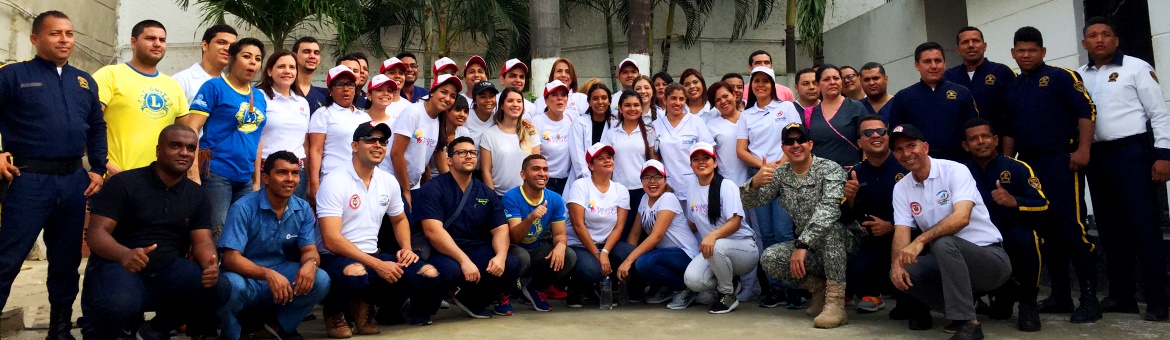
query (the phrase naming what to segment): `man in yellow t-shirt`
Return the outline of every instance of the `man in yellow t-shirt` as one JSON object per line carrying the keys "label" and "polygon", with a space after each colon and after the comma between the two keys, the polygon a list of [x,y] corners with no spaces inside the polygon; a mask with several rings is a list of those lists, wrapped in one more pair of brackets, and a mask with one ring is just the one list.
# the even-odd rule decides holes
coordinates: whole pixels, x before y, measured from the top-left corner
{"label": "man in yellow t-shirt", "polygon": [[133,52],[133,58],[125,63],[105,66],[92,75],[99,88],[99,98],[103,106],[106,123],[109,152],[108,177],[122,171],[147,166],[156,160],[157,137],[164,128],[175,123],[177,118],[187,115],[189,106],[179,82],[157,71],[157,65],[166,52],[166,30],[162,24],[153,20],[145,20],[133,26],[130,44]]}

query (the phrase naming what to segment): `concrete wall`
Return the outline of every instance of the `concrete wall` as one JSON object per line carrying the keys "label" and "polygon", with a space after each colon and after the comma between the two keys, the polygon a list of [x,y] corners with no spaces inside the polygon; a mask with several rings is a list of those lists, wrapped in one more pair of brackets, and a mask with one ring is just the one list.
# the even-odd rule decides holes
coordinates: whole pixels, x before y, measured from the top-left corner
{"label": "concrete wall", "polygon": [[1155,64],[1161,66],[1156,71],[1160,79],[1168,79],[1168,83],[1161,83],[1163,94],[1170,103],[1170,21],[1164,20],[1160,17],[1156,19],[1152,15],[1159,14],[1170,13],[1170,1],[1149,1],[1148,5],[1150,9],[1151,17],[1151,30],[1155,60]]}
{"label": "concrete wall", "polygon": [[928,40],[926,13],[927,7],[922,0],[897,0],[885,4],[826,31],[824,36],[826,63],[858,67],[866,62],[873,61],[885,64],[890,81],[888,90],[892,93],[918,81],[919,77],[913,66],[913,50],[919,44]]}
{"label": "concrete wall", "polygon": [[[981,29],[988,43],[987,58],[1013,67],[1018,70],[1010,54],[1014,32],[1020,27],[1033,26],[1042,32],[1047,50],[1046,62],[1051,65],[1075,69],[1087,61],[1087,57],[1080,46],[1081,32],[1083,25],[1083,7],[1081,1],[1071,0],[980,0],[967,2],[968,21],[971,25]],[[953,46],[953,36],[950,41]]]}
{"label": "concrete wall", "polygon": [[113,61],[115,52],[114,43],[117,24],[114,20],[96,20],[100,18],[114,18],[118,0],[0,0],[0,25],[8,27],[8,34],[0,34],[0,57],[6,63],[27,60],[35,56],[35,50],[30,41],[32,21],[37,14],[49,10],[60,10],[71,17],[75,32],[76,46],[70,61],[72,65],[86,71],[95,71],[103,65]]}

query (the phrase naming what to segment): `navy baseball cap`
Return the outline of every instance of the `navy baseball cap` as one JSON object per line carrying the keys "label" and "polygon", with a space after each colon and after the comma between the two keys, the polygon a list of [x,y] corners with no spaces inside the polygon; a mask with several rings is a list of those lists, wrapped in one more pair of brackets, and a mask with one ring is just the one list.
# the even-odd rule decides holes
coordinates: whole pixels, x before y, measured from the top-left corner
{"label": "navy baseball cap", "polygon": [[924,136],[918,128],[910,124],[902,124],[893,128],[890,132],[890,142],[896,141],[900,137],[906,137],[911,138],[917,140],[924,140]]}
{"label": "navy baseball cap", "polygon": [[496,89],[495,85],[490,82],[486,81],[482,81],[477,83],[473,86],[472,91],[473,96],[477,96],[481,93],[489,90],[497,94],[500,92]]}
{"label": "navy baseball cap", "polygon": [[363,137],[371,135],[375,131],[381,131],[386,138],[392,137],[392,133],[390,127],[384,123],[379,123],[375,124],[371,121],[365,123],[359,124],[355,130],[353,136],[353,141],[359,141]]}

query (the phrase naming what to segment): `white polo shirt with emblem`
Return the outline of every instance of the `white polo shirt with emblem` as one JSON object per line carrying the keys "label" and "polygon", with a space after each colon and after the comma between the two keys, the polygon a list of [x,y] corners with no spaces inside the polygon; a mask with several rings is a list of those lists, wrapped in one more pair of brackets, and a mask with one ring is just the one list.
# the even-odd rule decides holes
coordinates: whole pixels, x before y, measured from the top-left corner
{"label": "white polo shirt with emblem", "polygon": [[[653,123],[653,127],[658,137],[656,147],[668,174],[667,179],[667,184],[676,189],[675,194],[681,200],[688,200],[687,193],[683,188],[687,188],[690,182],[695,180],[694,174],[690,164],[689,151],[696,142],[704,142],[714,145],[718,144],[711,135],[705,123],[699,115],[685,114],[677,126],[672,126],[668,117],[661,117]],[[735,155],[716,155],[720,157],[735,157]]]}
{"label": "white polo shirt with emblem", "polygon": [[352,108],[348,109],[335,104],[328,106],[321,106],[310,118],[308,133],[313,134],[325,134],[320,171],[322,179],[330,173],[344,167],[352,167],[352,151],[353,134],[358,125],[371,121],[369,115],[360,109]]}
{"label": "white polo shirt with emblem", "polygon": [[1155,140],[1155,148],[1170,149],[1170,115],[1153,68],[1143,60],[1119,54],[1107,65],[1084,65],[1078,69],[1084,80],[1085,88],[1092,98],[1097,110],[1095,141],[1110,141],[1145,133],[1147,129],[1147,122],[1152,123]]}
{"label": "white polo shirt with emblem", "polygon": [[[342,220],[342,236],[349,240],[363,252],[374,253],[378,250],[378,236],[384,216],[396,216],[404,213],[404,204],[401,198],[401,190],[397,180],[393,175],[375,168],[368,189],[352,165],[331,173],[324,178],[317,194],[317,214],[319,218],[340,216]],[[317,245],[320,252],[329,253],[322,242]]]}
{"label": "white polo shirt with emblem", "polygon": [[926,180],[919,182],[911,175],[907,175],[895,185],[893,192],[894,222],[895,226],[906,226],[919,229],[924,232],[929,230],[954,212],[954,202],[970,201],[975,203],[970,218],[969,224],[958,232],[956,236],[979,246],[988,246],[1002,241],[1002,235],[991,221],[989,213],[969,169],[965,165],[947,160],[930,158],[930,172]]}

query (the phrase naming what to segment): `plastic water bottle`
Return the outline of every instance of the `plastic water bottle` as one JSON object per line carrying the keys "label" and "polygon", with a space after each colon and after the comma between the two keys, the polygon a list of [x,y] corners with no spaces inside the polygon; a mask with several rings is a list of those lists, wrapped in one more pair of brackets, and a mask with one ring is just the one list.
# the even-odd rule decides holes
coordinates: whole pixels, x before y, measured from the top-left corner
{"label": "plastic water bottle", "polygon": [[607,276],[600,281],[600,294],[599,292],[600,308],[602,310],[611,310],[613,306],[612,305],[613,300],[612,283],[610,278]]}

